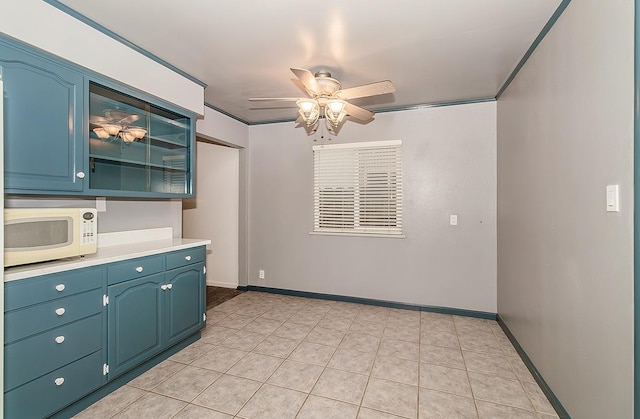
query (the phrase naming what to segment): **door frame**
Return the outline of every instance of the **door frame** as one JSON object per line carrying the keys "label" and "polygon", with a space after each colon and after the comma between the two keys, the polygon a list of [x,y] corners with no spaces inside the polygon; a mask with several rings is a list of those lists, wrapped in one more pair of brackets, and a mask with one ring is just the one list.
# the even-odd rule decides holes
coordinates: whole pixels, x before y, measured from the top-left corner
{"label": "door frame", "polygon": [[640,0],[635,0],[634,21],[634,224],[634,299],[634,415],[635,419],[640,419],[640,26]]}

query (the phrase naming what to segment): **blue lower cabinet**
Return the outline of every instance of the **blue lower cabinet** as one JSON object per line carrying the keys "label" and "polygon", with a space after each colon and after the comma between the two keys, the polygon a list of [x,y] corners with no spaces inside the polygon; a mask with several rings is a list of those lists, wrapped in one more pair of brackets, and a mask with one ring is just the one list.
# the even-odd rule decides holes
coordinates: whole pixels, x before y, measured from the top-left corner
{"label": "blue lower cabinet", "polygon": [[47,302],[12,311],[5,314],[5,342],[9,343],[49,329],[99,313],[103,311],[102,299],[103,289],[97,289],[88,292],[57,299]]}
{"label": "blue lower cabinet", "polygon": [[4,350],[4,413],[6,418],[40,418],[47,417],[104,384],[106,380],[103,370],[106,352],[106,308],[103,304],[103,296],[106,290],[106,277],[103,268],[92,267],[23,279],[5,283]]}
{"label": "blue lower cabinet", "polygon": [[172,285],[165,292],[166,325],[167,337],[167,344],[171,345],[178,342],[202,328],[204,324],[204,308],[202,304],[203,298],[205,294],[204,277],[204,264],[201,263],[168,271],[166,272],[166,282],[167,286]]}
{"label": "blue lower cabinet", "polygon": [[43,418],[53,415],[65,417],[66,412],[77,409],[89,400],[94,401],[99,393],[93,391],[103,386],[119,385],[117,378],[166,351],[193,337],[204,325],[205,302],[204,251],[203,247],[158,254],[126,261],[41,276],[5,283],[4,388],[4,418]]}
{"label": "blue lower cabinet", "polygon": [[18,386],[42,375],[43,372],[52,371],[87,355],[102,350],[102,316],[98,314],[93,316],[31,337],[5,346],[5,357],[11,362],[6,362],[4,375],[5,391],[9,391]]}
{"label": "blue lower cabinet", "polygon": [[161,273],[120,283],[108,287],[109,304],[108,313],[108,351],[109,379],[112,379],[132,368],[159,352],[162,348],[163,292],[162,287],[165,275]]}
{"label": "blue lower cabinet", "polygon": [[4,418],[44,418],[48,416],[101,386],[103,382],[102,353],[98,351],[15,389],[5,393]]}
{"label": "blue lower cabinet", "polygon": [[50,274],[18,281],[10,281],[5,283],[5,304],[4,308],[6,312],[37,304],[54,300],[59,298],[66,297],[96,289],[102,290],[104,278],[104,267],[97,266],[58,273]]}
{"label": "blue lower cabinet", "polygon": [[[200,262],[161,273],[117,283],[108,287],[109,304],[108,313],[108,349],[109,381],[163,350],[194,334],[204,326],[204,300],[205,296],[204,263]],[[140,260],[141,265],[146,261]]]}

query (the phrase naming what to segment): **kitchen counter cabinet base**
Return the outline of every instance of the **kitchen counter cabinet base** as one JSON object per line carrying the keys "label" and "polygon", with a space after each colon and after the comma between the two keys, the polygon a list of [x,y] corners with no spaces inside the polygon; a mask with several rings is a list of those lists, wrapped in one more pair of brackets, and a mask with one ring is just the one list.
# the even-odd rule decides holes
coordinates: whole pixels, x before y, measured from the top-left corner
{"label": "kitchen counter cabinet base", "polygon": [[[14,372],[10,379],[5,378],[5,414],[9,417],[45,417],[62,408],[51,417],[68,417],[87,406],[77,399],[96,401],[149,368],[198,339],[205,324],[205,308],[204,245],[190,248],[155,254],[134,259],[6,282],[4,288],[12,291],[4,294],[16,297],[16,302],[7,305],[5,337],[5,373]],[[46,357],[45,348],[52,344],[52,350],[61,350],[56,356]],[[46,291],[31,296],[35,283]],[[78,333],[85,336],[90,331],[92,338],[77,340]],[[77,285],[81,277],[86,281],[82,287]],[[31,365],[29,359],[43,357]],[[78,342],[69,347],[66,342]]]}

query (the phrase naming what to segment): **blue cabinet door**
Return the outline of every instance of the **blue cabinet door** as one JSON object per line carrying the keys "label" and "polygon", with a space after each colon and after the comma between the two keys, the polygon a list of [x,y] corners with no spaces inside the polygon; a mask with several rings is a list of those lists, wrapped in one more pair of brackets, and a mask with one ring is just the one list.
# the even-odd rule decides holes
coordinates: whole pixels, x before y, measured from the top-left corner
{"label": "blue cabinet door", "polygon": [[205,324],[203,319],[205,287],[203,270],[204,264],[199,263],[171,270],[166,272],[166,284],[171,287],[164,292],[165,299],[166,329],[168,341],[166,345],[171,345],[198,331]]}
{"label": "blue cabinet door", "polygon": [[47,59],[0,43],[0,66],[2,70],[4,89],[4,148],[5,189],[10,192],[32,193],[37,190],[43,193],[61,191],[83,191],[83,185],[83,154],[84,132],[83,128],[84,102],[84,76]]}
{"label": "blue cabinet door", "polygon": [[161,273],[108,286],[109,305],[108,310],[108,352],[109,380],[113,378],[143,362],[163,349],[163,299],[165,291],[160,288],[164,283],[165,273]]}

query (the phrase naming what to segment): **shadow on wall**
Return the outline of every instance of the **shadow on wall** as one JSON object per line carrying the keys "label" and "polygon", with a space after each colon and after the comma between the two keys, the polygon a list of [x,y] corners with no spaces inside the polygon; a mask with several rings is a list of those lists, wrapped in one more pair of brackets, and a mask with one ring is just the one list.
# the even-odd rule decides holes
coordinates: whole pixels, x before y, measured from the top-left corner
{"label": "shadow on wall", "polygon": [[197,207],[195,198],[190,198],[192,199],[183,199],[182,205],[182,209],[185,210],[194,209]]}

